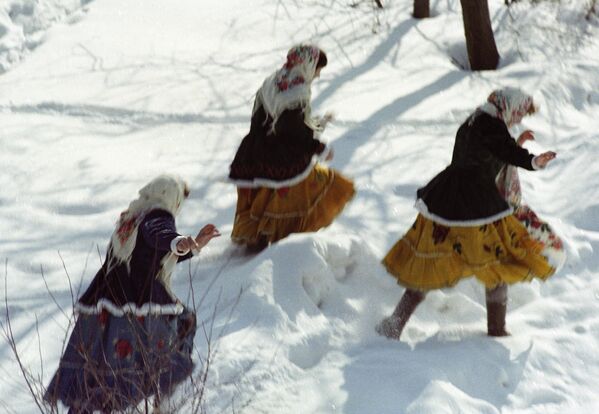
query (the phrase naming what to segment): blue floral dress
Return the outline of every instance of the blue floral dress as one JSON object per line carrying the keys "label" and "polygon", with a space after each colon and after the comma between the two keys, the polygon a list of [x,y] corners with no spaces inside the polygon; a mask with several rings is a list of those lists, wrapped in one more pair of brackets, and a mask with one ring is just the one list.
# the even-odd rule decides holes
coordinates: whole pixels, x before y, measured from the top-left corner
{"label": "blue floral dress", "polygon": [[[176,385],[190,376],[194,366],[191,357],[196,326],[195,314],[180,303],[165,284],[157,278],[162,258],[170,252],[170,243],[177,235],[174,218],[170,213],[162,210],[154,210],[144,216],[139,224],[135,247],[129,265],[123,263],[111,268],[106,261],[76,305],[77,319],[59,366],[46,391],[45,400],[53,404],[60,401],[78,412],[125,410],[154,395],[163,395],[171,393]],[[179,261],[189,259],[191,254],[179,257]]]}

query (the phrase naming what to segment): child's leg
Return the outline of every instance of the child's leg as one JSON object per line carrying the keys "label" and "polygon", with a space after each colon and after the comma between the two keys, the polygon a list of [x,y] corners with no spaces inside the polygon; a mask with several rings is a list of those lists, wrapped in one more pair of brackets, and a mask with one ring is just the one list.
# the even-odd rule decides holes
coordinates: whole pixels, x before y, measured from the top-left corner
{"label": "child's leg", "polygon": [[406,324],[418,305],[425,299],[425,292],[410,289],[406,289],[401,299],[395,309],[392,315],[382,320],[375,328],[378,333],[389,338],[399,340],[402,332]]}
{"label": "child's leg", "polygon": [[486,289],[487,324],[488,332],[488,336],[505,336],[509,335],[505,328],[505,324],[507,301],[507,284],[501,284],[492,289]]}

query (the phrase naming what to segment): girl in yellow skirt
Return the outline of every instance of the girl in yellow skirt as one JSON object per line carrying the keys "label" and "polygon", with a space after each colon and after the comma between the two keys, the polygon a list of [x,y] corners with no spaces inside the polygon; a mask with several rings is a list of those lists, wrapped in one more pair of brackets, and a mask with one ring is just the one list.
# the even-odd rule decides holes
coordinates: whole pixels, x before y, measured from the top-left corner
{"label": "girl in yellow skirt", "polygon": [[[532,98],[518,89],[506,88],[492,93],[485,104],[478,108],[459,128],[456,135],[451,164],[417,192],[416,207],[419,213],[412,227],[390,250],[382,263],[406,290],[392,315],[382,320],[376,327],[377,333],[398,340],[409,318],[429,290],[453,286],[462,279],[473,275],[486,286],[487,330],[489,336],[506,336],[505,321],[507,298],[507,284],[538,278],[544,280],[554,273],[559,260],[552,260],[551,249],[547,242],[532,235],[517,217],[496,186],[496,178],[504,165],[511,165],[531,170],[543,169],[557,154],[551,151],[535,156],[520,146],[510,134],[508,128],[520,122],[524,116],[536,112]],[[526,131],[518,139],[523,142],[530,131]]]}
{"label": "girl in yellow skirt", "polygon": [[243,139],[230,167],[229,180],[237,185],[238,198],[232,237],[234,242],[246,245],[249,251],[260,251],[269,244],[285,237],[291,233],[315,231],[330,224],[354,194],[354,184],[336,171],[321,165],[317,161],[332,159],[332,151],[318,138],[332,117],[327,115],[321,119],[311,118],[311,82],[319,76],[321,70],[327,63],[326,53],[313,45],[298,45],[289,50],[284,66],[266,78],[256,95],[249,133]]}

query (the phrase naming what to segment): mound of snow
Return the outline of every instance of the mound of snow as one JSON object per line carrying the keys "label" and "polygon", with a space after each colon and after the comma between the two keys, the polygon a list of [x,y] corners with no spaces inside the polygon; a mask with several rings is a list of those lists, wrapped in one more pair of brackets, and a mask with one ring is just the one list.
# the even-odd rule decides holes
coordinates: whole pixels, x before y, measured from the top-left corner
{"label": "mound of snow", "polygon": [[0,73],[4,72],[43,42],[46,30],[53,24],[70,16],[76,21],[78,17],[72,14],[80,9],[92,0],[9,0],[0,4]]}

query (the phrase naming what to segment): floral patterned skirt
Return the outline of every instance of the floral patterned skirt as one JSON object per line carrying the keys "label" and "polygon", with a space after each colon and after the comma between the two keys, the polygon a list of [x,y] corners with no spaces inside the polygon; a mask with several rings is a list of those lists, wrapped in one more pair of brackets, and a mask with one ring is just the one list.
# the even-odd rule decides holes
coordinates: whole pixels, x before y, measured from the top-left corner
{"label": "floral patterned skirt", "polygon": [[550,244],[533,236],[516,216],[511,215],[489,224],[471,227],[445,227],[419,215],[412,227],[391,249],[382,261],[388,271],[397,279],[399,284],[409,288],[423,291],[453,286],[463,278],[474,276],[488,288],[492,288],[502,283],[510,284],[535,278],[546,279],[555,272],[556,265],[551,263],[546,253],[546,247]]}
{"label": "floral patterned skirt", "polygon": [[278,189],[262,187],[258,188],[238,188],[238,199],[234,225],[231,236],[234,242],[251,245],[258,242],[259,238],[264,235],[269,242],[276,242],[292,233],[316,231],[321,228],[329,225],[353,196],[355,192],[353,183],[336,171],[317,164],[306,179],[295,185]]}
{"label": "floral patterned skirt", "polygon": [[190,376],[194,367],[191,357],[195,332],[195,314],[186,310],[180,315],[149,315],[138,318],[130,314],[115,316],[104,310],[98,314],[79,314],[77,320],[58,368],[47,389],[44,399],[54,405],[60,400],[67,406],[82,412],[122,410],[132,407],[155,394],[168,395],[176,385]]}

